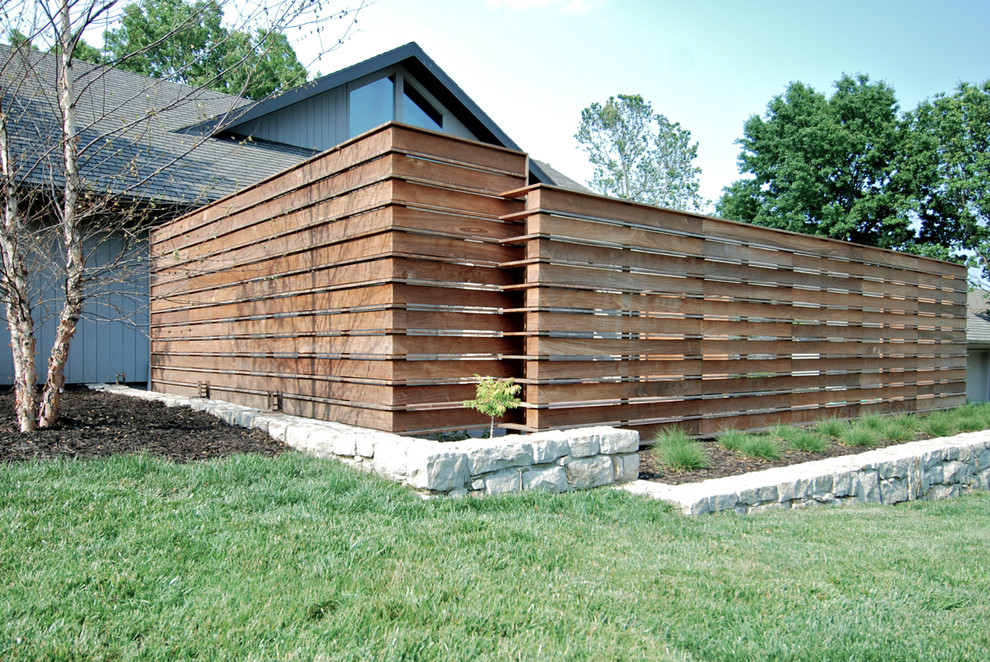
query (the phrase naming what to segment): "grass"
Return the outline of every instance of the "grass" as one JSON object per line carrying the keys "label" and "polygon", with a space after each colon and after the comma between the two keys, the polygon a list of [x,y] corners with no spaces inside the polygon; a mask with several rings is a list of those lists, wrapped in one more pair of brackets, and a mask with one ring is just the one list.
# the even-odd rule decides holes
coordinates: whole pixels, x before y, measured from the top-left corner
{"label": "grass", "polygon": [[799,660],[984,660],[990,647],[990,574],[976,570],[990,566],[990,493],[977,493],[942,502],[914,502],[895,507],[823,508],[740,517],[733,514],[687,518],[658,503],[609,489],[561,495],[529,494],[495,498],[423,500],[404,489],[327,461],[288,454],[278,458],[241,457],[181,465],[140,456],[76,462],[42,462],[0,466],[0,660],[500,660],[504,659]]}
{"label": "grass", "polygon": [[772,460],[780,459],[781,453],[781,448],[779,442],[775,439],[767,435],[748,435],[745,441],[738,449],[743,456],[750,458],[760,458]]}
{"label": "grass", "polygon": [[848,424],[838,419],[832,418],[827,418],[817,422],[816,429],[819,434],[825,437],[837,438],[841,436]]}
{"label": "grass", "polygon": [[788,448],[798,451],[817,453],[823,451],[827,446],[827,440],[823,437],[810,430],[801,430],[789,438],[788,443]]}
{"label": "grass", "polygon": [[879,433],[876,429],[862,425],[853,425],[844,430],[839,439],[840,443],[847,446],[854,447],[872,447],[878,445],[881,437]]}
{"label": "grass", "polygon": [[663,465],[672,470],[693,470],[705,468],[708,464],[708,457],[699,443],[691,438],[680,428],[674,427],[665,429],[657,433],[652,449]]}

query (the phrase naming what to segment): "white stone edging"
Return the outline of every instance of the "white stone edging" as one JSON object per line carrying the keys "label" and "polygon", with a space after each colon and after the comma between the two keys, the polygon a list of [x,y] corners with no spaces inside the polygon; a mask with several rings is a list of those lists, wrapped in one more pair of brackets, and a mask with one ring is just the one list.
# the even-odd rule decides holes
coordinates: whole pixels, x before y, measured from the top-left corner
{"label": "white stone edging", "polygon": [[856,455],[843,456],[689,484],[673,485],[638,480],[622,486],[627,491],[672,503],[687,515],[733,510],[740,513],[751,513],[780,508],[799,508],[828,504],[842,505],[864,503],[893,504],[910,500],[947,498],[972,489],[990,490],[990,431],[980,431],[886,447]]}
{"label": "white stone edging", "polygon": [[216,400],[179,396],[139,390],[119,385],[93,384],[92,389],[162,402],[168,407],[183,406],[208,413],[231,425],[262,430],[275,439],[313,456],[336,459],[431,494],[465,495],[498,494],[536,490],[560,492],[589,488],[637,480],[639,471],[639,437],[638,432],[607,427],[596,427],[450,442],[440,442],[404,436],[348,425],[260,410]]}

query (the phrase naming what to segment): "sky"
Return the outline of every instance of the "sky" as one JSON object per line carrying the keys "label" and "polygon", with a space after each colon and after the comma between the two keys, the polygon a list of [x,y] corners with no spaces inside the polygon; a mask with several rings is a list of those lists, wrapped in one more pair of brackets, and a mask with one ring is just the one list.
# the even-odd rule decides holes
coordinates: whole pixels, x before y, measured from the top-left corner
{"label": "sky", "polygon": [[326,25],[319,39],[311,34],[293,39],[300,61],[327,74],[414,40],[523,150],[583,183],[591,177],[592,168],[574,138],[583,108],[618,94],[640,94],[660,113],[689,130],[697,143],[702,195],[714,201],[724,187],[739,178],[737,141],[748,116],[764,114],[768,102],[796,80],[829,94],[841,74],[864,74],[892,85],[904,111],[939,92],[951,92],[959,83],[990,80],[990,0],[827,0],[679,0],[377,0],[359,12],[357,25],[343,45],[324,54],[339,32],[340,23]]}

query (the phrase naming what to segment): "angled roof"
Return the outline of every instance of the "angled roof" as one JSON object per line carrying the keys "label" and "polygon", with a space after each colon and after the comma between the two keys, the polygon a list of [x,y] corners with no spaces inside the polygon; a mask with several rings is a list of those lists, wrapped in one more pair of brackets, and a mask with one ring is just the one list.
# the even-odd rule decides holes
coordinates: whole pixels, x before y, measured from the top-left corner
{"label": "angled roof", "polygon": [[[209,120],[189,129],[199,131],[234,131],[240,126],[267,115],[392,66],[401,65],[451,112],[481,141],[520,151],[520,147],[413,41],[392,50],[284,92],[272,98],[263,100],[224,120]],[[531,174],[541,183],[560,186],[551,175],[545,171],[541,162],[530,160]],[[577,183],[565,177],[568,182]]]}
{"label": "angled roof", "polygon": [[968,311],[966,331],[967,343],[972,346],[985,346],[990,347],[990,292],[978,288],[968,293],[967,305]]}
{"label": "angled roof", "polygon": [[[287,146],[217,139],[181,132],[182,128],[211,116],[221,116],[251,103],[238,97],[146,77],[121,70],[74,61],[74,91],[77,97],[77,125],[80,135],[79,173],[88,189],[190,206],[215,200],[300,162],[307,154]],[[3,109],[7,112],[13,156],[22,182],[38,187],[61,186],[63,179],[58,142],[61,122],[56,95],[56,57],[46,53],[0,45],[0,81]]]}

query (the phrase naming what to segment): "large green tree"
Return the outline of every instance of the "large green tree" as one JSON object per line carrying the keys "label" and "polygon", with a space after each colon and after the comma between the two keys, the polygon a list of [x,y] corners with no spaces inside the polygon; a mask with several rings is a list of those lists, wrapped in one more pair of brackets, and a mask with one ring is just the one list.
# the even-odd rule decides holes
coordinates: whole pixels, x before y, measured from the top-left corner
{"label": "large green tree", "polygon": [[306,72],[284,34],[257,29],[253,32],[227,29],[223,21],[223,5],[215,0],[188,2],[184,0],[141,0],[124,8],[119,26],[104,33],[104,51],[101,56],[102,62],[146,76],[165,79],[254,99],[258,99],[305,82]]}
{"label": "large green tree", "polygon": [[905,163],[905,146],[909,138],[908,127],[901,116],[894,90],[883,82],[875,82],[862,75],[854,77],[844,75],[837,83],[830,98],[799,82],[792,83],[784,93],[772,99],[763,118],[755,115],[746,122],[739,161],[741,173],[752,175],[727,187],[717,206],[718,213],[731,219],[888,248],[909,249],[917,243],[912,223],[912,185],[909,165]]}
{"label": "large green tree", "polygon": [[690,132],[653,110],[651,105],[638,95],[620,95],[610,98],[603,104],[595,102],[582,111],[581,122],[575,137],[586,152],[595,170],[590,185],[601,194],[658,206],[690,211],[699,210],[708,203],[700,196],[698,179],[701,169],[694,166],[698,144],[692,143]]}
{"label": "large green tree", "polygon": [[912,141],[908,149],[913,179],[917,187],[917,212],[921,225],[919,241],[957,251],[972,252],[986,277],[990,281],[990,80],[979,85],[962,83],[952,95],[940,94],[920,104],[908,117],[912,134]]}

